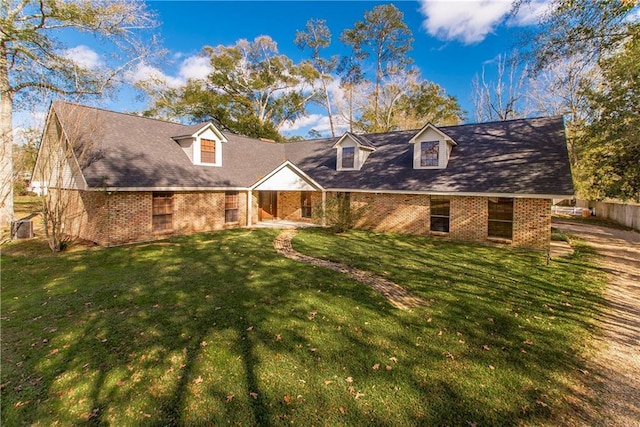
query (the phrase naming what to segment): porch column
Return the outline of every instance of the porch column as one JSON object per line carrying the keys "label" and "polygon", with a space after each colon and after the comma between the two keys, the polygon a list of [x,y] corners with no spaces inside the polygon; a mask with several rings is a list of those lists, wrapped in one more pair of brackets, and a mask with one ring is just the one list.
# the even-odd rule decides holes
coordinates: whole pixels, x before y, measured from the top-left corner
{"label": "porch column", "polygon": [[252,225],[252,190],[248,190],[247,193],[247,227],[251,227]]}
{"label": "porch column", "polygon": [[324,190],[322,190],[322,219],[321,224],[324,228],[326,225],[326,191]]}

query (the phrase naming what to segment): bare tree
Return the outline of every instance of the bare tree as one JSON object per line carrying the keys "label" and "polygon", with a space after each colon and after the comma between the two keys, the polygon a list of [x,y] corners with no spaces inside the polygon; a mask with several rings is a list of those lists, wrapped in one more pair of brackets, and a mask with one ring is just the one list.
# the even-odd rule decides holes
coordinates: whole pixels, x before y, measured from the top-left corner
{"label": "bare tree", "polygon": [[[158,52],[152,36],[143,42],[139,39],[140,32],[157,26],[154,13],[148,10],[144,2],[123,0],[88,0],[80,2],[57,0],[1,0],[0,5],[0,133],[2,144],[0,148],[0,227],[13,220],[12,163],[13,129],[12,122],[14,109],[29,106],[42,101],[43,90],[63,96],[99,95],[114,84],[123,71],[138,61]],[[108,59],[91,64],[74,59],[78,52],[66,48],[58,37],[65,31],[75,31],[91,36],[114,48],[114,55]]]}
{"label": "bare tree", "polygon": [[481,76],[476,75],[472,81],[472,94],[475,111],[475,118],[477,122],[492,121],[503,121],[527,116],[530,112],[526,100],[526,91],[527,77],[526,66],[521,66],[515,57],[509,58],[505,55],[499,55],[496,60],[496,76],[495,81],[487,81],[485,68],[483,65]]}
{"label": "bare tree", "polygon": [[87,188],[81,171],[88,166],[100,156],[95,141],[99,140],[103,127],[96,110],[65,103],[60,103],[50,110],[33,174],[33,180],[39,183],[42,190],[42,211],[45,236],[52,251],[57,252],[65,249],[68,241],[76,236],[82,213],[80,191]]}

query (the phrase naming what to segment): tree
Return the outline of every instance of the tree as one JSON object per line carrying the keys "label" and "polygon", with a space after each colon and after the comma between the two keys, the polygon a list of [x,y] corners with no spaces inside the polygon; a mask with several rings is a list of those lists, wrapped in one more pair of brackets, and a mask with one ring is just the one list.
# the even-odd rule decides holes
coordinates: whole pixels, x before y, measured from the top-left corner
{"label": "tree", "polygon": [[[638,6],[638,0],[552,0],[548,6],[547,13],[543,15],[536,31],[529,40],[533,71],[537,72],[542,70],[559,59],[580,56],[591,63],[595,63],[601,58],[616,50],[634,31],[630,17],[632,10]],[[532,2],[532,0],[519,0],[514,7],[515,14],[522,6]]]}
{"label": "tree", "polygon": [[[58,0],[2,0],[0,20],[0,132],[2,137],[0,172],[1,187],[0,196],[0,225],[6,225],[13,217],[13,197],[11,181],[13,167],[12,162],[12,121],[14,108],[25,107],[44,90],[63,95],[99,95],[115,83],[115,77],[128,67],[151,51],[153,43],[142,43],[137,39],[141,30],[156,27],[155,15],[148,10],[143,2],[120,0],[87,0],[80,2],[70,2]],[[95,36],[100,42],[112,45],[120,56],[96,68],[76,61],[57,37],[65,30],[77,31]]]}
{"label": "tree", "polygon": [[95,141],[100,140],[104,126],[98,116],[97,110],[84,108],[68,103],[61,103],[51,110],[56,112],[49,115],[34,169],[33,181],[38,183],[43,190],[42,199],[42,212],[45,236],[51,250],[57,252],[64,250],[68,242],[76,235],[75,229],[78,225],[82,210],[81,193],[76,190],[82,186],[81,171],[101,156],[95,145]]}
{"label": "tree", "polygon": [[602,82],[599,86],[586,89],[592,121],[585,128],[581,157],[579,164],[578,175],[582,183],[587,184],[581,190],[592,198],[600,199],[605,197],[640,200],[640,30],[640,25],[636,25],[634,34],[618,53],[611,57],[601,60],[600,64],[603,74]]}
{"label": "tree", "polygon": [[416,69],[407,70],[397,70],[388,74],[381,85],[379,94],[380,104],[377,118],[372,99],[374,94],[370,92],[362,107],[362,118],[357,122],[358,128],[366,132],[385,132],[420,128],[429,122],[439,125],[456,124],[461,121],[463,113],[454,97],[446,95],[443,89],[436,84],[422,79],[419,73]]}
{"label": "tree", "polygon": [[331,33],[324,20],[320,20],[310,19],[306,25],[306,31],[296,31],[295,43],[299,48],[303,50],[307,48],[311,50],[311,62],[319,73],[319,80],[322,87],[322,100],[320,103],[327,111],[332,138],[336,136],[333,116],[332,111],[332,102],[328,86],[333,79],[331,74],[335,71],[338,64],[338,56],[334,56],[328,59],[320,57],[320,49],[329,47],[331,40]]}
{"label": "tree", "polygon": [[286,121],[292,121],[305,114],[308,103],[317,99],[318,93],[313,87],[313,83],[320,75],[310,62],[295,63],[285,55],[279,54],[276,42],[267,36],[259,36],[252,42],[242,39],[232,46],[205,47],[202,54],[209,57],[213,71],[203,80],[191,80],[184,86],[174,90],[172,94],[156,100],[154,105],[146,114],[179,117],[188,117],[193,121],[213,120],[222,129],[256,138],[264,137],[276,140],[283,140],[277,131]]}
{"label": "tree", "polygon": [[[373,55],[376,64],[375,85],[373,94],[374,110],[374,117],[378,117],[380,106],[380,88],[383,80],[389,70],[401,69],[410,64],[411,60],[407,55],[413,40],[411,31],[403,20],[403,14],[396,6],[390,4],[375,6],[373,10],[365,12],[364,21],[359,21],[355,23],[353,28],[343,31],[340,41],[352,47],[356,59],[361,61]],[[378,123],[374,122],[374,128],[377,128]]]}
{"label": "tree", "polygon": [[14,193],[20,195],[24,195],[28,190],[27,186],[29,178],[33,171],[39,147],[42,130],[34,127],[22,130],[20,137],[22,144],[14,144],[13,151],[13,185]]}
{"label": "tree", "polygon": [[526,117],[529,113],[526,101],[526,67],[522,68],[514,57],[508,60],[506,55],[498,55],[496,62],[497,73],[495,82],[487,82],[485,76],[485,69],[483,65],[481,76],[476,75],[472,81],[472,92],[475,111],[475,118],[477,122],[494,121],[504,121],[512,119]]}

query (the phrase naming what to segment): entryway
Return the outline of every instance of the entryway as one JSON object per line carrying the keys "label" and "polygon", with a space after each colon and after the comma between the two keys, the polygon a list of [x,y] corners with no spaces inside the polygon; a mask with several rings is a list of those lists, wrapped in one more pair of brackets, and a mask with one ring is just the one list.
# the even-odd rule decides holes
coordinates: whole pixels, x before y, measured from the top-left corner
{"label": "entryway", "polygon": [[258,217],[259,221],[271,221],[277,219],[277,207],[278,195],[277,191],[259,191],[258,198]]}

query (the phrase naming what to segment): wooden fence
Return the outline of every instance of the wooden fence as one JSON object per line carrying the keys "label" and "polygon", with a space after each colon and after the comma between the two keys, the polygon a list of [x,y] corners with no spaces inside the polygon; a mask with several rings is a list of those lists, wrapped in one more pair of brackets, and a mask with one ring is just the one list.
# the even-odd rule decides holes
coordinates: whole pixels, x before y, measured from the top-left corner
{"label": "wooden fence", "polygon": [[577,200],[576,205],[580,207],[588,207],[595,211],[595,216],[598,217],[611,220],[623,225],[640,231],[640,205],[625,204],[621,203],[601,202],[586,201],[582,200]]}

